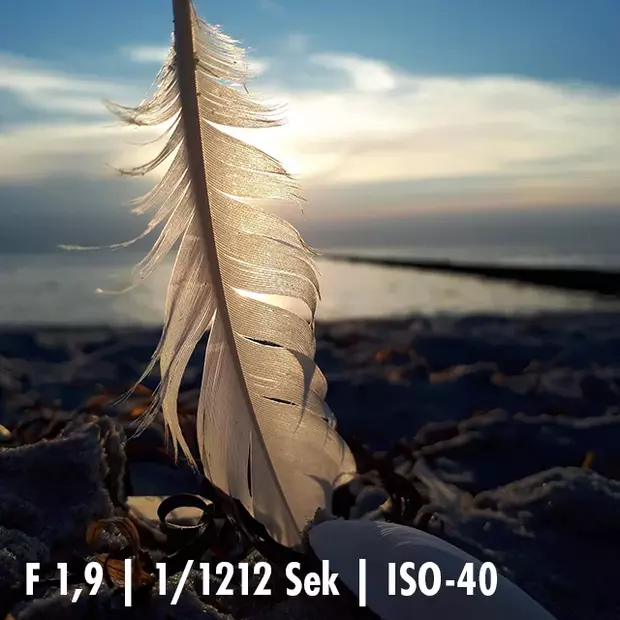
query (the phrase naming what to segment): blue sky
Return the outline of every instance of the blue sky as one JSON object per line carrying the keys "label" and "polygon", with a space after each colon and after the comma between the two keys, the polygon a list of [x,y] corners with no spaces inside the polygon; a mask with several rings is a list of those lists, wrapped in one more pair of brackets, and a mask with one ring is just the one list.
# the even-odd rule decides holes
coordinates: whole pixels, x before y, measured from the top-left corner
{"label": "blue sky", "polygon": [[[312,0],[229,0],[225,1],[199,0],[195,5],[206,19],[220,24],[262,55],[278,53],[280,41],[292,33],[304,33],[316,49],[355,54],[392,63],[414,73],[471,75],[498,74],[522,75],[548,80],[581,80],[620,86],[620,71],[617,59],[620,30],[620,4],[615,0],[492,0]],[[53,60],[73,68],[96,69],[103,66],[113,76],[124,70],[114,62],[121,47],[130,44],[161,44],[168,34],[171,15],[170,2],[163,0],[109,0],[101,2],[31,0],[28,4],[30,19],[23,19],[23,4],[17,0],[5,0],[0,8],[3,49],[16,54]],[[89,66],[94,59],[98,67]]]}
{"label": "blue sky", "polygon": [[[399,216],[414,212],[551,206],[620,204],[620,2],[614,0],[317,0],[197,0],[199,14],[248,46],[259,75],[250,88],[290,103],[290,126],[250,140],[279,156],[301,178],[310,203],[306,213],[319,220]],[[92,214],[104,208],[115,217],[121,213],[119,179],[111,178],[107,166],[129,158],[127,134],[111,121],[100,102],[103,96],[134,104],[149,86],[168,43],[171,26],[171,5],[165,0],[109,0],[102,2],[30,0],[26,20],[22,1],[4,0],[0,5],[0,203],[13,212],[43,209]],[[126,184],[128,198],[135,188]]]}

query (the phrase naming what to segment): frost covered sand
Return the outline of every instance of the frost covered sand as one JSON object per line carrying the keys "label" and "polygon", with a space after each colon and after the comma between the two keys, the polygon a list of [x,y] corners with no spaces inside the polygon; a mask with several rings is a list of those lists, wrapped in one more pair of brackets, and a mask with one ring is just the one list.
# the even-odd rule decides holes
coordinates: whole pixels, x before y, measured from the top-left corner
{"label": "frost covered sand", "polygon": [[[620,535],[620,315],[591,313],[552,315],[515,319],[491,316],[344,322],[319,325],[317,361],[329,379],[328,401],[339,420],[341,431],[354,448],[367,483],[358,497],[353,513],[380,518],[385,494],[372,470],[380,461],[419,489],[420,499],[410,520],[483,560],[489,560],[560,619],[617,618],[620,613],[620,592],[616,585]],[[135,416],[149,403],[149,389],[140,390],[130,401],[111,409],[107,401],[123,392],[139,375],[158,341],[158,330],[102,329],[43,329],[6,330],[0,333],[0,423],[10,430],[28,418],[37,422],[17,429],[20,443],[29,444],[44,435],[54,440],[0,450],[0,617],[11,612],[18,618],[93,617],[93,604],[105,614],[118,603],[105,587],[96,601],[67,607],[51,587],[37,592],[37,600],[20,595],[25,561],[62,561],[71,553],[85,548],[85,529],[91,521],[118,513],[127,492],[142,495],[196,491],[197,479],[186,469],[173,467],[159,448],[164,445],[163,431],[157,424],[138,440],[127,442]],[[215,617],[229,612],[236,618],[281,618],[357,617],[362,612],[345,600],[287,599],[276,594],[263,602],[237,597],[224,601],[201,599],[188,591],[173,617],[204,617],[205,608]],[[189,418],[197,400],[202,358],[198,350],[184,379],[180,407]],[[146,612],[152,617],[168,617],[167,601],[158,599]],[[145,383],[147,388],[157,385],[156,374]],[[140,458],[145,452],[160,458]]]}

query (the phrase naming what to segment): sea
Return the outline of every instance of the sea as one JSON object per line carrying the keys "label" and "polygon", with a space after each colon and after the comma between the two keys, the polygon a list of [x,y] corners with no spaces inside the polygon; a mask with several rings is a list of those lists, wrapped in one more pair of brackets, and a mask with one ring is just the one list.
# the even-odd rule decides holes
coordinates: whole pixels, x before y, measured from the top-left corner
{"label": "sea", "polygon": [[[0,325],[50,325],[73,326],[96,325],[127,326],[158,326],[162,321],[167,285],[172,269],[172,257],[166,260],[152,276],[127,292],[117,293],[137,281],[132,276],[132,267],[143,257],[138,252],[91,251],[69,252],[0,254]],[[404,268],[355,264],[319,258],[318,265],[321,275],[322,298],[317,313],[318,321],[411,316],[494,314],[517,315],[564,311],[614,311],[620,309],[620,302],[587,293],[570,292],[518,283],[494,281],[467,275],[455,275]],[[441,235],[422,244],[380,246],[318,247],[326,254],[342,253],[352,256],[437,259],[466,263],[545,265],[607,269],[620,269],[620,244],[601,244],[599,240],[580,235],[578,243],[565,238],[563,242],[556,238],[547,242],[538,235],[535,242],[525,243],[522,237],[511,242],[505,239],[495,246],[491,243],[455,243],[454,238],[443,242]]]}

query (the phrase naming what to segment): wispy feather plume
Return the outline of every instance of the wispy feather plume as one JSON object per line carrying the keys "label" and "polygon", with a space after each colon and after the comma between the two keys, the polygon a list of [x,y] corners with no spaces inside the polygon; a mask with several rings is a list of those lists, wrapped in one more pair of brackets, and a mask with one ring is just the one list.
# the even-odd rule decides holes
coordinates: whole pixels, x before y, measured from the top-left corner
{"label": "wispy feather plume", "polygon": [[190,0],[173,0],[175,28],[172,47],[149,99],[134,108],[112,105],[113,111],[128,123],[143,126],[169,124],[167,143],[153,160],[126,173],[143,176],[166,162],[171,162],[161,182],[140,200],[134,210],[140,213],[155,211],[146,232],[164,225],[150,252],[139,265],[140,277],[147,277],[166,254],[181,241],[168,290],[163,333],[148,371],[159,361],[162,379],[156,395],[174,444],[193,462],[177,416],[177,400],[181,379],[197,343],[209,331],[197,417],[197,435],[203,471],[213,484],[238,500],[281,543],[293,547],[300,543],[300,533],[319,507],[329,507],[333,486],[344,475],[355,471],[354,458],[335,429],[335,420],[325,402],[326,380],[313,361],[315,352],[314,314],[319,296],[319,283],[312,252],[292,225],[252,203],[258,199],[299,200],[296,184],[276,159],[220,130],[216,125],[251,128],[276,126],[281,123],[282,109],[269,106],[234,87],[250,77],[243,51],[231,39],[197,17]]}

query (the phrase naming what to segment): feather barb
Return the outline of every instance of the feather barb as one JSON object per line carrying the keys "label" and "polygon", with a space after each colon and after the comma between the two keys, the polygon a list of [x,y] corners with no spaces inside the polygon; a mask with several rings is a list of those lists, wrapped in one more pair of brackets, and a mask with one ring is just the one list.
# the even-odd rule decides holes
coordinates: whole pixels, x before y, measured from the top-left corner
{"label": "feather barb", "polygon": [[137,125],[167,125],[167,141],[160,153],[148,163],[127,172],[136,175],[145,174],[167,162],[168,167],[159,184],[136,204],[135,212],[157,209],[146,232],[163,223],[157,240],[139,267],[142,278],[148,276],[165,255],[180,241],[168,291],[162,336],[147,372],[159,362],[162,378],[149,417],[161,408],[172,441],[193,463],[193,456],[179,424],[177,401],[183,374],[201,338],[209,331],[196,422],[197,439],[203,471],[215,486],[237,499],[283,545],[298,546],[303,528],[319,508],[329,508],[332,490],[338,479],[356,470],[353,457],[335,429],[335,419],[324,401],[328,383],[315,363],[314,314],[319,296],[318,273],[314,264],[314,254],[291,224],[256,205],[256,199],[299,200],[296,184],[276,159],[226,133],[221,126],[260,128],[281,124],[281,108],[268,105],[233,86],[249,77],[249,68],[237,43],[197,17],[190,0],[173,0],[174,36],[170,52],[150,98],[135,108],[110,106],[124,121]]}

